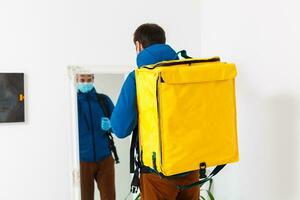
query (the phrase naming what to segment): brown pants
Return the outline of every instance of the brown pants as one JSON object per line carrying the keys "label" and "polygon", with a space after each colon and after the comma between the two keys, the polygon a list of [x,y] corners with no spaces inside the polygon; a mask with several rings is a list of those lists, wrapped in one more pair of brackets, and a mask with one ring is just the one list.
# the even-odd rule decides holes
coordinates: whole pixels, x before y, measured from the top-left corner
{"label": "brown pants", "polygon": [[141,176],[141,199],[144,200],[199,200],[200,194],[200,187],[195,186],[189,189],[184,190],[180,190],[175,187],[178,185],[186,185],[190,184],[199,180],[199,172],[195,171],[183,177],[178,177],[162,178],[157,175],[153,173],[143,173]]}
{"label": "brown pants", "polygon": [[100,194],[101,200],[115,200],[115,177],[114,164],[114,160],[111,156],[109,157],[104,159],[97,162],[80,162],[81,184],[81,200],[94,200],[94,179],[97,183],[97,186],[100,192]]}

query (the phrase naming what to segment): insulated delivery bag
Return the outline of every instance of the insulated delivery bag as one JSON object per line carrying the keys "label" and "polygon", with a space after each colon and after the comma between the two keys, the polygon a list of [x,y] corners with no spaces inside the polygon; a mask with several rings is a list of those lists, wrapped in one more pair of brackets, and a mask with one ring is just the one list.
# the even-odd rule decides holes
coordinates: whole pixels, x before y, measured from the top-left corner
{"label": "insulated delivery bag", "polygon": [[205,167],[210,167],[235,162],[239,159],[237,138],[236,115],[235,84],[235,78],[237,73],[235,64],[231,63],[221,62],[217,56],[209,59],[188,59],[162,62],[152,65],[145,66],[135,71],[136,79],[137,100],[138,112],[139,157],[141,164],[150,168],[164,176],[170,176],[200,169],[201,165]]}

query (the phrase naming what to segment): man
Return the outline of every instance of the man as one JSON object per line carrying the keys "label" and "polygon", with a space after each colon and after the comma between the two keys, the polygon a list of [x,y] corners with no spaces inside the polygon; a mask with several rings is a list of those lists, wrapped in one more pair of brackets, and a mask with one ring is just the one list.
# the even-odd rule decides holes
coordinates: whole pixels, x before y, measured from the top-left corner
{"label": "man", "polygon": [[[101,118],[105,116],[105,109],[111,115],[114,105],[108,96],[104,95],[98,95],[94,86],[94,75],[90,74],[84,74],[76,76],[78,92],[77,94],[78,102],[78,111],[79,133],[80,157],[81,188],[81,200],[94,200],[94,181],[96,181],[100,194],[101,200],[115,200],[115,183],[114,160],[111,155],[111,151],[109,147],[109,143],[108,132],[101,130]],[[101,106],[101,100],[106,102]],[[105,104],[106,108],[103,107]]]}
{"label": "man", "polygon": [[[199,200],[200,187],[195,187],[182,191],[176,188],[177,185],[185,185],[190,184],[199,180],[199,172],[195,171],[184,175],[165,178],[160,177],[156,174],[146,170],[142,170],[140,187],[141,191],[141,196],[143,200],[155,200],[166,199]],[[176,52],[168,45],[166,44],[165,32],[161,27],[155,24],[143,24],[136,29],[133,40],[136,48],[137,56],[136,62],[139,68],[145,65],[153,64],[158,62],[178,59]],[[138,117],[136,90],[135,74],[133,70],[128,76],[123,86],[117,103],[111,117],[111,122],[105,118],[102,121],[102,128],[107,130],[111,127],[114,134],[121,138],[123,138],[129,135],[137,125],[137,115]]]}

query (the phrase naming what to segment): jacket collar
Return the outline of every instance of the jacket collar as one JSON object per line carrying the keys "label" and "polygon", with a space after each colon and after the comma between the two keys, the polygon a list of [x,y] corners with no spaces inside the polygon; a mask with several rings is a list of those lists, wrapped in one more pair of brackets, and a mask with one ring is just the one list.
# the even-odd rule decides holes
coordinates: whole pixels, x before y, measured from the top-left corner
{"label": "jacket collar", "polygon": [[154,44],[144,49],[138,54],[136,59],[137,65],[139,68],[145,65],[148,65],[157,63],[163,61],[173,60],[177,60],[178,58],[177,54],[169,45],[165,44]]}
{"label": "jacket collar", "polygon": [[78,90],[77,93],[78,99],[81,99],[91,97],[96,97],[96,93],[97,95],[96,90],[94,87],[92,90],[86,93],[83,93]]}

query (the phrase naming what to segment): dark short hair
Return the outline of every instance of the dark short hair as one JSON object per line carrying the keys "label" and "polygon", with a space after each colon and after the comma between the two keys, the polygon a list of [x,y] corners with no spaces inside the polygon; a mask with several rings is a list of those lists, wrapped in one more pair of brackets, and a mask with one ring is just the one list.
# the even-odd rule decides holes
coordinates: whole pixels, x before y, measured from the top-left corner
{"label": "dark short hair", "polygon": [[146,23],[141,25],[135,30],[133,40],[134,44],[137,41],[141,43],[143,46],[143,48],[147,48],[149,46],[153,44],[165,44],[166,42],[165,31],[159,25],[151,23]]}

